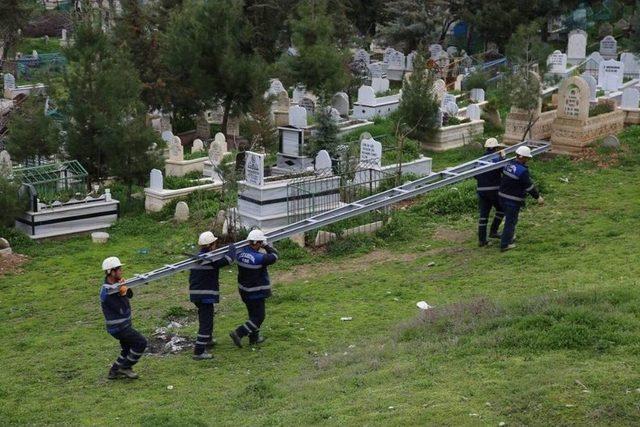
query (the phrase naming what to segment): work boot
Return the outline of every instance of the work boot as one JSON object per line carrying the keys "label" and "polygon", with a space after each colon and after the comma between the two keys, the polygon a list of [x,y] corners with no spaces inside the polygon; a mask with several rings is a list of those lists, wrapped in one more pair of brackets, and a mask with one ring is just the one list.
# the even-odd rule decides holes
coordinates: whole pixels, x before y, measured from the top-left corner
{"label": "work boot", "polygon": [[130,379],[137,379],[139,378],[138,374],[133,371],[132,368],[126,368],[120,367],[118,370],[118,374]]}
{"label": "work boot", "polygon": [[491,233],[490,232],[489,237],[495,239],[499,239],[501,238],[501,234],[496,232],[497,233]]}
{"label": "work boot", "polygon": [[263,343],[266,339],[264,336],[260,335],[256,336],[250,335],[249,337],[249,341],[251,345],[255,345]]}
{"label": "work boot", "polygon": [[501,248],[501,252],[505,252],[512,249],[516,248],[516,245],[512,243],[513,244],[509,244],[507,247]]}
{"label": "work boot", "polygon": [[229,335],[233,342],[238,348],[242,348],[241,337],[235,332],[237,331],[233,331],[229,333]]}
{"label": "work boot", "polygon": [[217,344],[217,340],[214,338],[212,338],[210,342],[205,345],[205,348],[210,349],[216,346]]}
{"label": "work boot", "polygon": [[212,359],[213,357],[213,355],[204,351],[206,352],[204,352],[200,354],[195,354],[191,357],[195,360],[205,360]]}
{"label": "work boot", "polygon": [[486,242],[479,242],[479,247],[482,247],[489,246],[493,243],[489,241],[484,241]]}
{"label": "work boot", "polygon": [[111,380],[112,380],[124,377],[119,373],[118,369],[110,368],[108,375],[108,379]]}

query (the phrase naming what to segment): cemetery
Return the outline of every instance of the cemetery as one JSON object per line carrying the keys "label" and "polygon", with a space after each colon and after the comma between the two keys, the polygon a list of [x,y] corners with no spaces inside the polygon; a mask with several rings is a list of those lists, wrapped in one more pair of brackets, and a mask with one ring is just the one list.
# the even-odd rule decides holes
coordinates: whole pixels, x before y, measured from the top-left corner
{"label": "cemetery", "polygon": [[[640,378],[635,370],[640,329],[636,265],[628,260],[640,249],[637,205],[640,172],[640,5],[625,1],[430,4],[403,0],[383,2],[272,1],[263,4],[225,0],[166,2],[82,2],[17,0],[0,10],[0,279],[4,349],[0,359],[10,368],[0,380],[2,425],[338,425],[637,425]],[[213,289],[197,289],[199,273]],[[117,333],[112,326],[126,316],[127,326]],[[196,298],[215,291],[215,304]],[[247,298],[253,287],[269,297]],[[485,190],[496,197],[487,212]],[[109,303],[123,304],[111,318]]]}

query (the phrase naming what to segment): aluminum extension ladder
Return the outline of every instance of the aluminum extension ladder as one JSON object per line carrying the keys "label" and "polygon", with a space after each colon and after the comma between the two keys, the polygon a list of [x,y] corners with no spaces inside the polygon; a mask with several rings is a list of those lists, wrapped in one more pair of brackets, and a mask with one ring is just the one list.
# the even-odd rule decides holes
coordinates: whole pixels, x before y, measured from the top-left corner
{"label": "aluminum extension ladder", "polygon": [[[504,149],[505,159],[495,163],[489,161],[495,154],[484,156],[469,162],[458,165],[402,185],[343,206],[285,226],[265,234],[269,242],[281,240],[297,234],[309,231],[408,199],[464,180],[489,171],[504,167],[507,163],[515,157],[515,150],[522,145],[530,146],[533,156],[547,152],[550,148],[550,143],[542,141],[526,141]],[[141,274],[135,274],[133,278],[126,280],[125,284],[129,287],[136,287],[191,268],[203,261],[214,261],[222,258],[228,250],[228,245],[197,257],[186,259],[174,264],[169,264],[152,271]],[[248,245],[248,239],[236,243],[236,248],[241,248]]]}

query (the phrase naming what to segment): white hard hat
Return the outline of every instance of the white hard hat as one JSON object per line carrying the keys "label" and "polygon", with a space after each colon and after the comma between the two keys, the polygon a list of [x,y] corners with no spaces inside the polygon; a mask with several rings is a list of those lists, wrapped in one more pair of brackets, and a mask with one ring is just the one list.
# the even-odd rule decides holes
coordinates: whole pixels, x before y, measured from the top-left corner
{"label": "white hard hat", "polygon": [[108,274],[110,273],[112,269],[123,266],[123,265],[119,259],[120,258],[114,257],[107,257],[102,263],[102,270],[106,272]]}
{"label": "white hard hat", "polygon": [[247,240],[252,241],[259,241],[266,242],[266,237],[262,231],[258,229],[253,229],[249,234],[247,238]]}
{"label": "white hard hat", "polygon": [[211,231],[208,231],[201,233],[198,240],[198,245],[209,245],[216,241],[218,239]]}
{"label": "white hard hat", "polygon": [[525,146],[522,146],[517,148],[516,153],[519,156],[530,158],[532,157],[531,150],[529,147]]}
{"label": "white hard hat", "polygon": [[496,138],[490,138],[488,139],[487,139],[484,145],[485,148],[495,148],[501,146],[502,146],[498,141]]}

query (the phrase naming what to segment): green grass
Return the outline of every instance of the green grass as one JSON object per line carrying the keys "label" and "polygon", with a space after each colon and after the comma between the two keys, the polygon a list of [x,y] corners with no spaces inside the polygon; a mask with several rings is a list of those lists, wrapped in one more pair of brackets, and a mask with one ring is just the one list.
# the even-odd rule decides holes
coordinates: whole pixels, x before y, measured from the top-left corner
{"label": "green grass", "polygon": [[[640,295],[636,255],[640,250],[640,151],[637,146],[640,128],[632,128],[621,138],[625,151],[619,165],[607,169],[562,158],[532,161],[531,170],[548,203],[543,208],[532,203],[520,214],[517,249],[501,255],[494,247],[477,249],[474,233],[476,221],[469,184],[418,199],[414,205],[395,214],[390,224],[374,236],[353,238],[327,253],[303,250],[283,241],[281,245],[282,262],[273,267],[274,296],[267,302],[267,318],[262,330],[269,340],[259,349],[232,347],[225,333],[245,319],[245,310],[235,291],[233,267],[223,269],[221,298],[215,328],[219,342],[213,362],[195,363],[188,352],[164,357],[144,356],[137,369],[142,378],[135,382],[105,380],[108,367],[117,354],[117,342],[105,333],[97,298],[102,258],[116,254],[126,263],[127,276],[178,260],[208,222],[205,218],[195,224],[160,223],[147,216],[126,218],[111,230],[112,240],[104,246],[92,245],[88,236],[38,244],[18,243],[15,248],[32,257],[23,274],[0,277],[0,359],[6,371],[0,378],[0,424],[215,425],[499,425],[637,425],[640,421],[639,399]],[[173,316],[194,316],[188,299],[185,273],[139,288],[133,301],[134,325],[147,336]],[[468,159],[477,154],[468,148],[433,156],[438,168]],[[414,304],[423,299],[436,307],[427,319],[421,319]],[[189,323],[182,334],[192,338],[197,325]]]}

